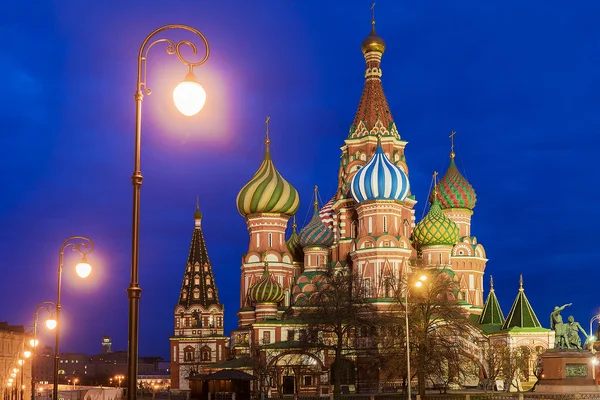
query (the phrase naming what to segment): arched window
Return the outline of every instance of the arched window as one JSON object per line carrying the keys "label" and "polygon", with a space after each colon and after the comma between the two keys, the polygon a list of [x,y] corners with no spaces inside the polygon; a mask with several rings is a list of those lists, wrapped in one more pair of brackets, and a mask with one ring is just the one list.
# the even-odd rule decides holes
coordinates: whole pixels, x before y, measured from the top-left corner
{"label": "arched window", "polygon": [[199,285],[200,283],[200,278],[197,274],[194,278],[194,285]]}
{"label": "arched window", "polygon": [[184,348],[184,361],[187,362],[193,362],[194,360],[194,349],[192,346],[188,346]]}
{"label": "arched window", "polygon": [[193,292],[193,298],[195,299],[199,299],[200,295],[200,291],[197,289],[196,288]]}
{"label": "arched window", "polygon": [[207,295],[208,299],[212,299],[213,297],[213,292],[212,288],[209,288],[207,291]]}

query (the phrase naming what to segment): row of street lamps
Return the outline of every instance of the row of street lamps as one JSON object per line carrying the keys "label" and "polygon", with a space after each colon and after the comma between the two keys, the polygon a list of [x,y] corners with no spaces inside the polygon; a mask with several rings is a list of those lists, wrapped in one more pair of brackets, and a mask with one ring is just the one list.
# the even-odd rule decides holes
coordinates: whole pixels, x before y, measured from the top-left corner
{"label": "row of street lamps", "polygon": [[[146,63],[149,50],[156,44],[165,43],[167,54],[174,55],[189,68],[185,77],[173,91],[174,104],[184,116],[193,116],[201,110],[206,100],[206,93],[203,88],[196,80],[193,68],[206,63],[210,53],[208,41],[200,31],[185,25],[166,25],[153,31],[144,39],[138,53],[136,90],[134,96],[136,108],[135,115],[134,168],[131,179],[133,187],[131,279],[127,292],[129,300],[128,319],[128,363],[127,400],[136,400],[136,387],[138,364],[139,308],[141,290],[138,279],[140,207],[140,190],[143,178],[140,167],[141,133],[141,114],[143,97],[152,93],[146,82]],[[39,343],[37,339],[39,310],[45,309],[52,316],[46,322],[48,329],[55,329],[55,338],[53,376],[53,399],[58,400],[59,345],[60,338],[61,290],[65,250],[69,247],[80,254],[82,258],[75,268],[78,275],[83,278],[89,276],[92,268],[85,257],[94,249],[94,242],[86,236],[71,236],[64,241],[59,251],[57,297],[56,302],[44,301],[36,307],[34,315],[33,338],[30,342],[35,360],[35,351]],[[204,57],[199,61],[191,62],[181,54],[182,47],[188,46],[194,54],[198,53],[197,45],[188,40],[182,40],[176,43],[171,39],[155,37],[166,30],[178,29],[190,32],[199,37],[205,48]],[[35,382],[32,361],[31,398],[35,400]],[[19,369],[15,368],[8,381],[9,388],[15,381]],[[19,360],[21,375],[21,384],[23,390],[23,368],[24,360]],[[125,376],[117,375],[119,386]],[[33,354],[27,351],[26,358]]]}

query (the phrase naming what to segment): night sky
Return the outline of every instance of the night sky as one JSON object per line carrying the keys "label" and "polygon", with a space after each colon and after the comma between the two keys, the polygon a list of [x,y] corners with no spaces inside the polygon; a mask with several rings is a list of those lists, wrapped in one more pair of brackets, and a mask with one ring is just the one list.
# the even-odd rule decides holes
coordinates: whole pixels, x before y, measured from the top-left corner
{"label": "night sky", "polygon": [[[67,252],[63,280],[63,351],[99,353],[102,334],[112,335],[114,351],[127,349],[127,287],[129,282],[131,234],[131,175],[133,167],[134,101],[137,50],[145,36],[159,26],[172,23],[190,24],[204,33],[212,46],[210,60],[195,73],[208,95],[204,109],[195,117],[180,116],[172,102],[172,89],[186,75],[187,69],[159,45],[149,53],[148,82],[154,93],[145,98],[142,141],[141,282],[140,354],[168,357],[168,342],[193,228],[193,215],[197,195],[204,213],[203,227],[220,295],[226,311],[226,332],[237,326],[241,256],[249,242],[244,220],[236,211],[235,196],[259,166],[264,152],[264,118],[269,115],[274,165],[300,193],[299,226],[308,222],[313,184],[317,184],[325,203],[336,191],[340,151],[354,116],[363,86],[364,60],[359,46],[370,30],[370,1],[157,1],[40,1],[3,3],[1,20],[0,89],[0,269],[0,320],[31,326],[36,304],[56,297],[58,249],[68,235],[88,235],[97,245],[89,259],[95,269],[85,282],[75,277],[76,254]],[[391,110],[406,147],[412,192],[417,196],[416,219],[421,219],[433,171],[445,172],[450,149],[449,132],[456,130],[457,165],[479,195],[471,230],[487,250],[486,293],[491,273],[503,311],[508,313],[523,273],[525,291],[543,326],[548,327],[552,306],[572,302],[564,317],[573,314],[586,330],[599,304],[597,286],[598,195],[596,170],[600,127],[600,3],[594,0],[565,3],[560,1],[381,1],[376,6],[377,31],[388,45],[382,61],[383,82]]]}

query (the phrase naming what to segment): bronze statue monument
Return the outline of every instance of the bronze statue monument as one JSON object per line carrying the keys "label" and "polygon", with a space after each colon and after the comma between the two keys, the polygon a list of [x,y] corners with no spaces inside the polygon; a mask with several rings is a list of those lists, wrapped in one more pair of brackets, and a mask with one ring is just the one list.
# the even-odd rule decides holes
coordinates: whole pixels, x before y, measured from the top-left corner
{"label": "bronze statue monument", "polygon": [[572,305],[572,303],[568,303],[560,307],[559,306],[555,306],[553,311],[550,316],[551,324],[550,323],[551,329],[555,330],[555,342],[554,349],[570,349],[569,336],[570,329],[568,325],[564,324],[560,312],[565,308]]}

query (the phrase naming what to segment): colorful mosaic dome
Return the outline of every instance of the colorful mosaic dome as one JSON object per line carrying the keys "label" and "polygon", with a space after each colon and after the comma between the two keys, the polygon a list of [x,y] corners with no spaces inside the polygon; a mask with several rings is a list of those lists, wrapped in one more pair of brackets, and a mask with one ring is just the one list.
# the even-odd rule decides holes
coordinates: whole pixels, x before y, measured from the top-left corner
{"label": "colorful mosaic dome", "polygon": [[438,201],[434,201],[431,205],[429,212],[415,227],[413,233],[413,237],[416,242],[422,246],[445,245],[453,245],[457,242],[459,235],[459,229],[455,222],[445,216]]}
{"label": "colorful mosaic dome", "polygon": [[270,274],[268,268],[268,263],[265,262],[265,268],[262,277],[250,287],[248,293],[250,300],[257,304],[262,303],[277,303],[283,300],[285,295],[282,286],[274,280],[274,279]]}
{"label": "colorful mosaic dome", "polygon": [[317,202],[315,201],[313,216],[309,222],[300,232],[299,236],[300,244],[303,248],[308,247],[329,247],[333,244],[334,236],[333,232],[325,225],[319,216]]}
{"label": "colorful mosaic dome", "polygon": [[472,186],[461,174],[455,164],[454,159],[454,153],[452,153],[450,164],[445,174],[439,182],[438,185],[438,194],[437,199],[443,208],[464,208],[472,210],[475,206],[476,202],[476,194]]}
{"label": "colorful mosaic dome", "polygon": [[236,201],[238,210],[242,216],[261,213],[279,213],[291,216],[296,212],[299,206],[299,195],[295,188],[284,179],[274,166],[270,154],[270,142],[268,138],[265,142],[266,148],[263,161],[259,168],[252,178],[238,193]]}
{"label": "colorful mosaic dome", "polygon": [[294,219],[292,227],[292,233],[286,243],[287,248],[291,255],[294,262],[304,262],[304,256],[302,246],[301,246],[299,237],[297,233],[297,226]]}
{"label": "colorful mosaic dome", "polygon": [[379,139],[378,144],[374,154],[366,165],[359,169],[353,177],[350,186],[352,196],[357,203],[372,200],[404,200],[407,196],[410,188],[408,177],[404,171],[392,163],[385,154],[382,149]]}

